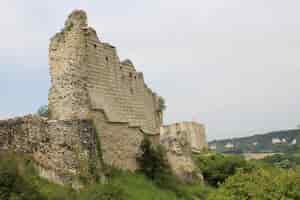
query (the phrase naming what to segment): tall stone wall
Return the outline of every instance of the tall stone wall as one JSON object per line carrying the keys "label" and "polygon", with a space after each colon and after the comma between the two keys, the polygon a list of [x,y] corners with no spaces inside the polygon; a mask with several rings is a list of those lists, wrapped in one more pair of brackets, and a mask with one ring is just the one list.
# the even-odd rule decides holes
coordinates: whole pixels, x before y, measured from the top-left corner
{"label": "tall stone wall", "polygon": [[143,74],[136,71],[134,66],[130,60],[126,60],[121,62],[117,54],[116,48],[109,44],[100,41],[95,30],[87,25],[87,18],[86,13],[80,10],[76,10],[70,14],[62,31],[54,36],[51,40],[49,51],[49,57],[51,80],[52,84],[49,95],[49,109],[51,119],[60,120],[83,119],[91,119],[96,127],[101,144],[104,162],[125,169],[135,170],[137,166],[135,158],[141,141],[145,134],[155,138],[154,141],[158,141],[159,133],[159,129],[162,123],[162,111],[159,105],[158,96],[148,88],[145,83]]}
{"label": "tall stone wall", "polygon": [[156,95],[145,85],[143,74],[136,71],[131,61],[127,60],[120,62],[115,48],[109,44],[100,42],[95,31],[91,28],[87,29],[88,53],[88,69],[89,73],[88,78],[88,87],[93,109],[101,109],[105,111],[109,121],[114,122],[127,122],[132,126],[140,126],[143,130],[149,134],[158,134],[161,123],[158,119],[159,117],[159,109]]}
{"label": "tall stone wall", "polygon": [[71,184],[74,188],[79,182],[78,177],[82,176],[93,178],[96,174],[90,170],[101,172],[101,165],[97,149],[96,138],[96,133],[91,121],[87,120],[72,120],[62,121],[52,120],[50,121],[44,118],[29,115],[28,116],[5,120],[0,121],[0,151],[6,151],[24,154],[32,156],[37,165],[41,175],[57,183],[66,184]]}
{"label": "tall stone wall", "polygon": [[132,126],[139,126],[148,134],[159,134],[159,128],[162,123],[161,111],[158,102],[158,98],[155,93],[150,90],[144,82],[144,78],[142,73],[136,71],[134,66],[130,60],[120,61],[115,47],[109,44],[100,41],[95,30],[87,25],[87,19],[86,14],[82,11],[78,10],[73,12],[68,18],[62,31],[53,37],[50,44],[49,53],[52,85],[49,96],[49,108],[53,119],[68,119],[77,118],[81,119],[88,118],[88,113],[92,110],[104,110],[110,122],[127,122]]}
{"label": "tall stone wall", "polygon": [[86,52],[87,48],[87,44],[84,27],[87,26],[86,22],[87,18],[84,12],[75,11],[71,14],[66,22],[63,30],[52,38],[49,48],[49,59],[51,79],[51,86],[49,94],[49,108],[52,119],[64,120],[65,119],[86,119],[89,112],[89,102],[87,86],[87,81],[88,75],[87,70],[87,57]]}

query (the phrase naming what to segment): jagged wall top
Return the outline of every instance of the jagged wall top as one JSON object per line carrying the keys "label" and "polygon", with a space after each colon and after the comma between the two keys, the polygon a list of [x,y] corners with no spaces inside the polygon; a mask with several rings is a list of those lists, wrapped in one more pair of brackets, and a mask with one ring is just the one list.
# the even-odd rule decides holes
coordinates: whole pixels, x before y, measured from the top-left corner
{"label": "jagged wall top", "polygon": [[95,30],[88,26],[86,13],[81,10],[75,10],[69,16],[65,23],[64,29],[51,40],[49,54],[52,87],[49,96],[49,108],[53,119],[88,118],[91,111],[99,110],[103,110],[109,121],[114,122],[129,123],[130,126],[141,127],[145,132],[158,134],[160,125],[162,124],[162,113],[159,109],[159,105],[156,94],[149,89],[145,83],[143,74],[136,71],[134,65],[130,60],[120,61],[115,47],[107,43],[104,43],[99,40]]}
{"label": "jagged wall top", "polygon": [[69,27],[82,28],[84,28],[88,26],[87,19],[87,15],[85,11],[81,10],[74,10],[68,17],[65,23],[65,29]]}

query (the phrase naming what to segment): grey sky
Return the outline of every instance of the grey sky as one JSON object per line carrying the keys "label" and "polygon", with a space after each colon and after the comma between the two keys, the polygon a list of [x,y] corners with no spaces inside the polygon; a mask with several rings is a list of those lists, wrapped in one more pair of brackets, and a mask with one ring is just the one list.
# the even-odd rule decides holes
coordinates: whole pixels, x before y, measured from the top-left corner
{"label": "grey sky", "polygon": [[300,56],[300,0],[147,0],[102,1],[56,0],[47,1],[1,0],[0,5],[1,10],[0,17],[1,31],[0,44],[0,117],[14,116],[36,111],[39,106],[47,103],[47,96],[49,85],[47,50],[50,37],[62,27],[66,17],[73,9],[80,8],[88,12],[89,22],[98,32],[101,40],[108,42],[117,47],[121,59],[130,58],[135,64],[138,70],[144,72],[147,83],[167,100],[167,110],[164,117],[167,123],[185,120],[196,120],[206,124],[208,139],[250,135],[271,130],[294,128],[300,123]]}

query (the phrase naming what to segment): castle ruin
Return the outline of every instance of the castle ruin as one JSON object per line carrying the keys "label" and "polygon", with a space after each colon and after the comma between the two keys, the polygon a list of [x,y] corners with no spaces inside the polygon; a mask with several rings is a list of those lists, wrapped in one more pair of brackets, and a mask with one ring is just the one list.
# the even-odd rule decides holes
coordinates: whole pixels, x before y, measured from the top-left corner
{"label": "castle ruin", "polygon": [[[155,144],[159,144],[161,127],[163,122],[163,107],[161,103],[161,97],[157,96],[145,83],[143,73],[137,72],[132,62],[128,60],[120,61],[115,47],[107,43],[100,41],[95,30],[88,26],[86,13],[81,10],[75,10],[69,16],[62,31],[58,33],[51,39],[49,49],[49,60],[51,80],[51,86],[48,99],[49,117],[45,118],[33,115],[0,121],[0,151],[12,151],[32,156],[39,170],[40,175],[52,181],[63,184],[70,184],[74,187],[80,187],[80,177],[86,177],[101,176],[103,169],[105,165],[132,171],[139,168],[136,160],[141,142],[146,136]],[[184,156],[191,160],[191,152],[185,150]],[[181,169],[183,164],[180,159],[175,165]],[[192,165],[187,171],[194,169]]]}
{"label": "castle ruin", "polygon": [[54,36],[51,40],[49,51],[49,59],[52,85],[49,95],[49,104],[50,118],[56,120],[89,119],[93,120],[100,138],[104,163],[114,166],[133,170],[137,167],[135,159],[141,139],[146,135],[158,141],[159,135],[159,129],[162,124],[162,111],[159,104],[159,97],[147,87],[144,81],[143,73],[136,71],[134,65],[130,60],[120,61],[115,47],[109,44],[100,41],[94,29],[88,26],[86,13],[80,10],[73,12],[68,18],[62,31]]}
{"label": "castle ruin", "polygon": [[202,151],[207,148],[207,145],[205,133],[205,129],[204,125],[194,122],[181,122],[162,126],[160,132],[160,143],[165,147],[168,160],[171,167],[174,173],[179,177],[185,179],[185,181],[191,180],[194,178],[190,176],[196,171],[196,167],[193,161],[191,156],[193,152],[198,153]]}

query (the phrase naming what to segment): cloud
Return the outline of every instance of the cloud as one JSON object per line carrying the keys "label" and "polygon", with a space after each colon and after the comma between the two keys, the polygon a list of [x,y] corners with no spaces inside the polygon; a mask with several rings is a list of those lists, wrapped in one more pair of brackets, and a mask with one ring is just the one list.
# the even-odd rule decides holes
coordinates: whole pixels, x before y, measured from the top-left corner
{"label": "cloud", "polygon": [[240,0],[221,0],[207,1],[189,0],[139,1],[135,0],[121,1],[114,0],[105,2],[76,0],[58,1],[39,1],[3,0],[0,4],[2,12],[0,14],[1,31],[0,44],[0,89],[2,93],[0,101],[0,116],[13,115],[34,112],[41,105],[46,103],[49,85],[48,58],[47,58],[49,38],[63,26],[66,17],[74,8],[84,8],[88,13],[90,25],[96,28],[102,41],[109,42],[116,46],[121,59],[130,58],[139,70],[145,72],[145,78],[149,85],[166,99],[168,106],[165,117],[166,123],[184,120],[196,120],[206,123],[209,139],[251,134],[274,129],[294,128],[299,122],[300,117],[299,94],[300,86],[298,79],[300,72],[300,63],[298,57],[300,46],[299,34],[300,30],[299,11],[300,2],[296,0],[284,2],[280,0],[265,1],[257,0],[248,1]]}

